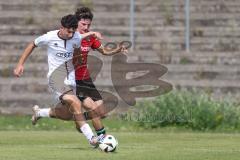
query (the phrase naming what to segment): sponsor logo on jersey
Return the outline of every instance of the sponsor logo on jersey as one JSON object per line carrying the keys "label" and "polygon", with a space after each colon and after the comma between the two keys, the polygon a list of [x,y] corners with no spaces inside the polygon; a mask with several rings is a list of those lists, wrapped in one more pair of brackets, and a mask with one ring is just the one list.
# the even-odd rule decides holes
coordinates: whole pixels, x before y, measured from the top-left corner
{"label": "sponsor logo on jersey", "polygon": [[81,51],[85,52],[89,52],[90,51],[90,47],[82,47],[81,45]]}
{"label": "sponsor logo on jersey", "polygon": [[64,58],[70,58],[72,56],[72,52],[68,52],[62,53],[64,52],[58,52],[60,53],[56,53],[56,56]]}

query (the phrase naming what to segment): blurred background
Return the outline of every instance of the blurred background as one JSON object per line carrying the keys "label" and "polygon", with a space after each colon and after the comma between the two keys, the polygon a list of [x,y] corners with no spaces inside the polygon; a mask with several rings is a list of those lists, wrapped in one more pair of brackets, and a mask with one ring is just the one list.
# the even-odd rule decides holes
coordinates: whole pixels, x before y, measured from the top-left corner
{"label": "blurred background", "polygon": [[[69,159],[74,160],[87,159],[126,159],[177,160],[181,159],[188,160],[218,159],[223,160],[238,160],[240,155],[240,103],[239,99],[240,83],[240,48],[239,44],[240,32],[240,0],[234,0],[0,0],[0,136],[0,159],[8,160],[59,159]],[[103,120],[107,133],[115,136],[119,141],[119,146],[116,152],[112,154],[106,154],[90,149],[88,144],[84,137],[77,133],[72,122],[49,119],[41,119],[37,125],[32,126],[30,121],[31,109],[34,103],[47,108],[52,102],[52,98],[48,89],[46,74],[48,69],[47,62],[47,54],[45,49],[36,49],[28,59],[25,65],[25,74],[20,78],[14,78],[13,70],[26,45],[40,35],[50,30],[58,29],[61,17],[67,14],[74,13],[77,8],[83,6],[89,7],[93,10],[94,16],[92,30],[101,32],[104,37],[103,44],[110,42],[131,41],[133,45],[128,54],[128,63],[155,63],[165,65],[169,70],[160,79],[173,84],[173,90],[168,93],[151,99],[143,98],[134,107],[130,107],[119,97],[119,104],[112,114]],[[119,96],[114,88],[111,77],[112,57],[104,56],[92,50],[91,55],[96,56],[102,60],[103,66],[95,81],[97,89],[109,92],[115,95]],[[128,95],[128,91],[124,96]]]}
{"label": "blurred background", "polygon": [[[142,62],[159,63],[164,65],[168,68],[168,72],[161,79],[171,83],[175,90],[188,90],[203,91],[211,97],[218,99],[229,96],[238,98],[240,87],[240,67],[239,40],[240,34],[239,23],[240,1],[236,0],[135,0],[37,0],[0,0],[0,54],[0,114],[30,114],[33,104],[47,105],[51,103],[51,98],[48,89],[46,76],[47,70],[47,55],[45,49],[36,49],[26,62],[25,68],[25,72],[22,78],[14,78],[12,72],[20,55],[28,42],[32,41],[38,36],[45,33],[50,30],[58,29],[60,18],[67,14],[74,13],[77,7],[88,6],[93,10],[94,16],[92,26],[92,30],[101,32],[105,38],[103,44],[109,41],[116,42],[127,40],[132,42],[133,46],[130,50],[128,58],[128,62]],[[99,74],[96,83],[99,88],[117,94],[114,90],[111,80],[110,72],[111,62],[111,57],[105,57],[96,52],[91,53],[101,58],[104,64],[103,68]],[[118,104],[124,108],[124,103]]]}

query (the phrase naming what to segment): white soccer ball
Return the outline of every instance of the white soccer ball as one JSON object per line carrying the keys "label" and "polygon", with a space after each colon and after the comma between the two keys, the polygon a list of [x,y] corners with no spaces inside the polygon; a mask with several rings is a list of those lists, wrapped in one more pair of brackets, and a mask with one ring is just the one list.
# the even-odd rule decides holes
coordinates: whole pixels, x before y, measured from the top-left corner
{"label": "white soccer ball", "polygon": [[110,135],[106,135],[100,143],[99,146],[100,149],[105,152],[114,152],[116,150],[118,143],[118,142],[114,136]]}

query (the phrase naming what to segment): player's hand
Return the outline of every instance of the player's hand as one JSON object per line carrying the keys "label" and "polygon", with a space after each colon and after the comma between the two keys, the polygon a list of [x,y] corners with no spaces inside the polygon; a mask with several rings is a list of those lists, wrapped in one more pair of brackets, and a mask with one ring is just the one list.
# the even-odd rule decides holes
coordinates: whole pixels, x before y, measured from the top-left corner
{"label": "player's hand", "polygon": [[23,65],[17,65],[17,66],[14,70],[14,75],[18,77],[20,77],[23,73],[24,69]]}
{"label": "player's hand", "polygon": [[120,46],[121,50],[120,48],[120,52],[126,55],[127,55],[128,51],[125,46]]}
{"label": "player's hand", "polygon": [[102,39],[104,38],[102,36],[101,33],[98,32],[94,32],[94,36],[101,40]]}
{"label": "player's hand", "polygon": [[122,53],[126,55],[128,52],[128,47],[129,49],[132,45],[133,44],[129,41],[123,41],[119,43],[120,51]]}

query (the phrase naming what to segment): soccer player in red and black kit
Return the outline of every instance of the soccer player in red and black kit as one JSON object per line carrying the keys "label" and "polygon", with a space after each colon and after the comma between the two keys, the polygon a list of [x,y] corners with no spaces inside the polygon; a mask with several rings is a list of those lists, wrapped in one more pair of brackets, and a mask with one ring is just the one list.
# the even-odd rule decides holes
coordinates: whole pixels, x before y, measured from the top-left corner
{"label": "soccer player in red and black kit", "polygon": [[[103,100],[100,94],[97,90],[91,79],[89,71],[87,67],[87,59],[89,51],[93,49],[98,51],[104,55],[112,55],[118,53],[126,53],[127,51],[124,46],[119,45],[114,49],[110,50],[106,48],[104,48],[100,41],[94,36],[90,36],[82,40],[81,43],[80,52],[76,55],[74,55],[73,62],[75,65],[76,92],[77,96],[83,104],[84,108],[89,111],[95,111],[94,112],[98,111],[100,112],[91,118],[91,116],[87,117],[89,115],[84,114],[86,119],[92,119],[92,122],[97,134],[101,139],[106,133],[105,129],[100,119],[106,115],[101,115],[101,108],[104,108]],[[65,106],[60,103],[55,106],[56,107],[50,108],[39,108],[38,106],[34,106],[33,109],[32,124],[36,124],[39,119],[45,117],[55,118],[65,120],[73,120],[73,115],[71,111]],[[76,10],[75,15],[78,20],[78,27],[77,29],[81,34],[88,33],[90,28],[93,17],[93,15],[90,9],[86,7],[83,7]],[[76,128],[81,132],[80,126],[76,124]],[[38,112],[45,113],[39,115]],[[81,62],[76,64],[75,61]],[[90,112],[84,112],[87,113],[92,113]]]}
{"label": "soccer player in red and black kit", "polygon": [[[83,39],[81,43],[81,54],[75,57],[78,59],[80,58],[81,64],[80,64],[75,68],[76,88],[76,94],[83,103],[83,104],[87,109],[92,110],[98,108],[104,108],[102,98],[100,94],[97,90],[91,79],[89,71],[87,67],[87,60],[88,54],[91,49],[96,50],[104,55],[111,55],[122,52],[127,52],[127,51],[123,46],[119,46],[116,48],[112,50],[107,49],[103,47],[102,43],[95,37],[94,36],[90,36],[90,37]],[[78,20],[78,31],[82,34],[89,32],[90,30],[91,23],[93,19],[93,15],[90,9],[86,7],[83,7],[76,10],[75,14]],[[106,133],[105,129],[101,121],[101,117],[96,117],[92,119],[93,125],[95,129],[98,136]]]}

